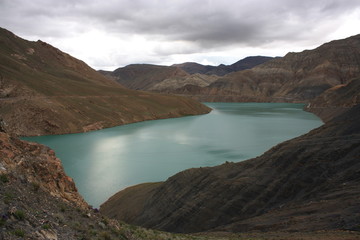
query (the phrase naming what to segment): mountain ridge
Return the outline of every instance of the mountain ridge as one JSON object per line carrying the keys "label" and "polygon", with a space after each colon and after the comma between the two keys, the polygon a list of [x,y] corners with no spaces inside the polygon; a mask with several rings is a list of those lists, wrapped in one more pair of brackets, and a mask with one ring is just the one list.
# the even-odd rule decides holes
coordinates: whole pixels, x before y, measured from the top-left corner
{"label": "mountain ridge", "polygon": [[108,77],[115,80],[125,87],[136,90],[142,90],[163,93],[171,93],[177,89],[187,85],[195,85],[201,87],[205,87],[219,78],[224,75],[231,72],[250,68],[272,59],[271,57],[257,56],[249,57],[242,59],[231,65],[207,66],[196,63],[191,63],[175,64],[171,66],[167,66],[148,64],[131,64],[113,71],[104,71],[100,70],[99,72]]}
{"label": "mountain ridge", "polygon": [[344,84],[357,77],[360,73],[360,35],[356,35],[345,39],[335,40],[324,44],[312,50],[307,50],[297,53],[288,53],[284,57],[271,60],[248,70],[231,73],[219,79],[206,87],[194,89],[193,95],[188,89],[177,89],[174,93],[187,95],[191,95],[195,98],[204,101],[255,101],[276,102],[280,101],[285,102],[307,102],[319,95],[327,89],[340,84]]}
{"label": "mountain ridge", "polygon": [[179,64],[173,64],[172,66],[178,67],[190,74],[201,73],[199,74],[212,75],[223,76],[229,73],[243,70],[252,68],[258,65],[266,62],[272,59],[273,59],[273,57],[261,56],[248,56],[232,64],[228,65],[221,64],[217,66],[205,65],[200,64],[195,62],[187,62]]}

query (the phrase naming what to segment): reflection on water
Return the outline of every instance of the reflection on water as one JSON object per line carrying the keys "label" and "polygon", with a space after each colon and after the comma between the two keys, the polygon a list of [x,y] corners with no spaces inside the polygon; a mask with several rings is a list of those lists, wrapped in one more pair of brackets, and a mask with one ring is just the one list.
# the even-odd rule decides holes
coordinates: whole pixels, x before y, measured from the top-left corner
{"label": "reflection on water", "polygon": [[321,121],[315,116],[302,110],[303,104],[255,103],[207,103],[207,105],[214,109],[210,114],[198,116],[143,122],[86,133],[54,136],[31,137],[25,139],[38,142],[49,146],[54,149],[58,157],[62,160],[66,173],[74,179],[79,191],[90,204],[97,207],[114,193],[128,186],[144,182],[162,181],[174,174],[187,168],[218,165],[227,161],[240,161],[257,156],[278,143],[302,134],[321,125]]}

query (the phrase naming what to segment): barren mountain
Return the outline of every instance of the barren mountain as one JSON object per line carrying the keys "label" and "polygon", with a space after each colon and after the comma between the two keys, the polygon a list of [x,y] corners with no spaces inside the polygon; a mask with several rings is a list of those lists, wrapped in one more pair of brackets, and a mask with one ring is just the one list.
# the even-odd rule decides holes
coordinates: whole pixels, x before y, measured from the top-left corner
{"label": "barren mountain", "polygon": [[196,63],[191,63],[175,64],[171,66],[164,66],[145,64],[134,64],[121,68],[119,68],[112,72],[108,71],[98,71],[102,74],[118,82],[128,88],[138,90],[143,90],[168,93],[166,92],[173,92],[180,88],[190,85],[201,87],[206,87],[216,80],[221,76],[231,72],[237,71],[250,68],[265,62],[273,58],[258,56],[256,57],[248,57],[237,62],[231,65],[206,66]]}
{"label": "barren mountain", "polygon": [[190,99],[179,97],[134,91],[125,88],[92,69],[83,62],[68,55],[42,41],[33,42],[22,39],[4,29],[0,29],[0,118],[2,126],[7,132],[22,135],[56,134],[81,132],[145,120],[164,118],[205,113],[209,112],[209,108]]}
{"label": "barren mountain", "polygon": [[180,79],[189,75],[184,71],[177,67],[172,67],[155,65],[145,64],[133,64],[122,68],[119,68],[112,72],[108,72],[104,75],[111,77],[124,86],[131,89],[140,90],[148,90],[156,84],[161,82],[167,79],[175,80]]}
{"label": "barren mountain", "polygon": [[229,101],[286,102],[307,102],[319,95],[326,90],[340,84],[345,84],[360,75],[360,34],[346,39],[333,41],[325,44],[313,50],[308,50],[298,53],[289,53],[284,57],[274,59],[248,70],[231,73],[219,79],[211,84],[207,87],[194,87],[190,89],[186,86],[175,91],[173,93],[190,95],[203,101]]}
{"label": "barren mountain", "polygon": [[270,57],[262,56],[250,56],[238,61],[235,63],[230,65],[226,65],[222,64],[218,66],[205,65],[197,64],[199,63],[190,62],[179,64],[175,64],[172,66],[178,67],[190,74],[201,73],[199,74],[214,75],[221,76],[225,75],[229,73],[243,70],[252,68],[258,65],[266,62],[274,58]]}

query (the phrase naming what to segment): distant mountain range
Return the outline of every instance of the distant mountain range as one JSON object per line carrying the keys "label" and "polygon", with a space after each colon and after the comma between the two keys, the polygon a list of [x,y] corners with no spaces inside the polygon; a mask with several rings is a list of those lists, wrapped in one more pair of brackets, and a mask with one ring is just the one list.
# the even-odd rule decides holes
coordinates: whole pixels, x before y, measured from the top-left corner
{"label": "distant mountain range", "polygon": [[274,58],[261,56],[256,56],[254,57],[248,57],[237,62],[231,65],[226,65],[212,66],[189,62],[181,64],[175,64],[171,66],[164,66],[145,64],[132,64],[122,68],[119,68],[112,72],[108,71],[101,71],[99,72],[115,80],[124,86],[131,89],[138,90],[143,90],[167,93],[172,91],[189,85],[193,85],[201,87],[206,87],[227,73],[251,68]]}
{"label": "distant mountain range", "polygon": [[272,58],[259,56],[255,57],[249,57],[231,65],[207,66],[195,63],[189,63],[177,64],[170,67],[150,65],[132,65],[106,73],[124,86],[134,89],[176,94],[189,96],[201,101],[230,102],[307,102],[316,97],[326,90],[340,84],[345,84],[360,75],[360,34],[346,39],[333,41],[312,50],[308,50],[298,53],[289,53],[283,57]]}
{"label": "distant mountain range", "polygon": [[197,114],[210,112],[209,108],[195,101],[181,97],[133,91],[125,88],[94,70],[81,61],[42,41],[33,42],[25,40],[4,29],[0,29],[0,118],[2,126],[7,132],[22,135],[60,134],[86,131],[146,120]]}
{"label": "distant mountain range", "polygon": [[178,67],[190,74],[201,73],[199,74],[213,75],[222,76],[227,74],[233,72],[249,69],[273,59],[272,57],[260,56],[250,56],[238,61],[235,63],[230,65],[226,65],[222,64],[218,66],[204,65],[199,64],[194,62],[190,62],[179,64],[175,64],[171,66],[173,66]]}
{"label": "distant mountain range", "polygon": [[180,94],[183,93],[205,101],[247,101],[270,102],[307,102],[319,95],[326,90],[340,84],[345,84],[360,75],[360,34],[346,39],[333,41],[325,44],[313,50],[308,50],[298,53],[289,53],[284,57],[274,59],[248,70],[234,72],[224,76],[206,87],[196,87],[191,91],[186,87],[173,91]]}

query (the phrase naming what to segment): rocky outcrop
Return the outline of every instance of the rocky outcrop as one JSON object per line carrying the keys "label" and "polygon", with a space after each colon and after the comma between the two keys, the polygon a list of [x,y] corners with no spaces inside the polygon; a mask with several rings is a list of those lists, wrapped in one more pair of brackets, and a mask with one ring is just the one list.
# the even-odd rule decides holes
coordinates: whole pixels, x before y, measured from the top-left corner
{"label": "rocky outcrop", "polygon": [[3,125],[7,132],[25,136],[81,132],[147,120],[208,113],[211,109],[193,100],[181,97],[141,92],[127,89],[114,81],[107,78],[80,61],[42,41],[32,42],[20,38],[5,29],[0,29],[0,114]]}
{"label": "rocky outcrop", "polygon": [[55,197],[61,198],[69,202],[73,202],[78,206],[84,208],[88,207],[87,203],[86,203],[77,191],[74,181],[65,174],[60,160],[55,155],[54,151],[47,147],[36,143],[32,143],[20,140],[0,131],[0,150],[1,166],[0,173],[19,178],[26,182],[29,182],[45,190]]}
{"label": "rocky outcrop", "polygon": [[268,61],[251,69],[228,74],[214,82],[207,87],[202,88],[191,94],[183,88],[173,92],[173,93],[191,95],[195,98],[205,101],[246,101],[247,98],[249,101],[290,102],[307,102],[316,97],[326,90],[340,84],[345,84],[360,75],[360,34],[346,39],[329,42],[313,50],[308,50],[298,53],[288,53],[286,56]]}
{"label": "rocky outcrop", "polygon": [[323,93],[314,99],[310,101],[310,103],[304,109],[311,112],[321,117],[323,121],[328,121],[332,118],[337,116],[343,113],[355,105],[360,104],[360,79],[358,78],[353,80],[347,84],[338,85],[327,90]]}
{"label": "rocky outcrop", "polygon": [[305,231],[339,229],[359,230],[360,208],[359,170],[360,146],[360,104],[322,126],[300,137],[287,141],[274,147],[259,157],[238,163],[226,163],[216,167],[192,169],[186,170],[171,177],[165,182],[153,185],[143,185],[139,188],[130,188],[116,194],[101,206],[101,212],[108,216],[142,226],[176,232],[225,231],[243,232],[248,231]]}

